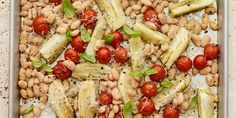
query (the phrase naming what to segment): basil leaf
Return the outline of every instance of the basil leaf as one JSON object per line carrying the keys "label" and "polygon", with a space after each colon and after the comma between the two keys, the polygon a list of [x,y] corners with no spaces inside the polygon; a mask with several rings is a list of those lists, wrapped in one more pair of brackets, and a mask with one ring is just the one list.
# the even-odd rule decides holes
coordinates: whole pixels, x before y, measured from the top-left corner
{"label": "basil leaf", "polygon": [[191,108],[195,108],[197,105],[198,101],[197,100],[197,96],[195,96],[191,98],[190,103]]}
{"label": "basil leaf", "polygon": [[32,103],[27,109],[26,108],[24,112],[23,110],[23,114],[25,114],[29,113],[33,111],[33,107],[34,107]]}
{"label": "basil leaf", "polygon": [[156,74],[158,72],[154,69],[149,69],[144,72],[144,76],[148,76],[154,74]]}
{"label": "basil leaf", "polygon": [[51,67],[47,64],[43,64],[42,68],[47,72],[52,72],[53,71]]}
{"label": "basil leaf", "polygon": [[72,41],[72,32],[69,28],[69,30],[67,30],[66,35],[67,40]]}
{"label": "basil leaf", "polygon": [[141,32],[135,31],[130,28],[126,25],[124,25],[123,28],[126,33],[132,37],[137,37],[141,36]]}
{"label": "basil leaf", "polygon": [[62,0],[62,4],[63,10],[65,14],[68,18],[73,18],[73,17],[75,14],[75,9],[72,5],[71,0]]}
{"label": "basil leaf", "polygon": [[87,54],[83,53],[85,54],[80,54],[80,58],[85,59],[83,60],[88,61],[94,63],[96,62],[96,60],[95,56],[94,56]]}
{"label": "basil leaf", "polygon": [[158,93],[162,91],[163,89],[164,91],[164,87],[163,86],[159,86],[157,92],[158,90]]}
{"label": "basil leaf", "polygon": [[91,39],[90,35],[86,29],[84,28],[82,28],[80,32],[81,32],[81,36],[82,40],[86,41],[84,42],[89,42]]}
{"label": "basil leaf", "polygon": [[165,88],[169,88],[173,86],[172,82],[169,80],[165,80],[163,81],[162,81],[160,85],[164,87]]}
{"label": "basil leaf", "polygon": [[35,60],[33,60],[32,63],[35,68],[37,68],[41,67],[44,63],[41,61],[37,59]]}
{"label": "basil leaf", "polygon": [[132,115],[133,105],[131,101],[129,101],[125,103],[123,108],[124,118],[132,118]]}
{"label": "basil leaf", "polygon": [[109,34],[109,36],[108,34],[105,38],[105,42],[106,44],[110,44],[113,40],[114,39],[114,35]]}
{"label": "basil leaf", "polygon": [[143,77],[144,76],[142,71],[140,70],[134,70],[130,72],[131,77],[132,76],[139,77]]}

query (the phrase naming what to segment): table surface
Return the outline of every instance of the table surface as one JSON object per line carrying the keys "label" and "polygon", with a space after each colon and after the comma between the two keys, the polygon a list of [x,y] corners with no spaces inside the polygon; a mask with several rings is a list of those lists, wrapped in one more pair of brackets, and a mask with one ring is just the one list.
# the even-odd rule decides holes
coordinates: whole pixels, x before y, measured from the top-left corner
{"label": "table surface", "polygon": [[[0,113],[2,118],[7,118],[8,106],[7,108],[8,102],[8,67],[9,61],[8,63],[9,54],[8,56],[9,50],[9,44],[8,46],[9,38],[9,0],[0,0],[0,38],[1,36],[0,43],[0,58],[1,56],[0,63],[0,107],[1,105]],[[229,0],[229,32],[228,37],[229,43],[229,78],[228,76],[229,82],[229,110],[229,118],[234,118],[234,113],[236,113],[236,65],[236,61],[232,60],[236,57],[236,35],[233,35],[233,32],[236,32],[236,6],[236,0]]]}

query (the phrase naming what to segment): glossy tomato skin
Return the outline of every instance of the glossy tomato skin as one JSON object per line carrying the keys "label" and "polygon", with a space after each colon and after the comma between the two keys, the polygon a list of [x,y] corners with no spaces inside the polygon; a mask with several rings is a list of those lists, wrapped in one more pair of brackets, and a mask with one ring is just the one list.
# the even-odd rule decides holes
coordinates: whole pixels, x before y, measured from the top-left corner
{"label": "glossy tomato skin", "polygon": [[102,91],[100,94],[99,98],[100,102],[100,104],[104,105],[108,105],[112,103],[112,96],[106,91]]}
{"label": "glossy tomato skin", "polygon": [[153,22],[156,26],[158,28],[159,28],[163,25],[162,24],[158,18],[158,14],[154,9],[150,8],[148,8],[144,13],[144,20],[147,21]]}
{"label": "glossy tomato skin", "polygon": [[123,35],[119,32],[117,31],[115,31],[110,34],[113,35],[113,39],[111,43],[110,44],[113,48],[117,48],[123,40]]}
{"label": "glossy tomato skin", "polygon": [[49,0],[50,3],[54,3],[55,5],[59,5],[61,2],[61,0]]}
{"label": "glossy tomato skin", "polygon": [[115,118],[124,118],[123,113],[121,112],[119,112],[115,114]]}
{"label": "glossy tomato skin", "polygon": [[42,36],[46,35],[49,31],[49,24],[46,19],[42,16],[36,16],[34,19],[32,24],[34,32],[37,34]]}
{"label": "glossy tomato skin", "polygon": [[82,13],[81,18],[81,22],[84,26],[85,27],[90,29],[95,27],[94,26],[96,25],[97,18],[96,20],[97,14],[98,13],[94,10],[89,8],[85,9],[84,10]]}
{"label": "glossy tomato skin", "polygon": [[185,72],[186,72],[191,69],[193,64],[192,65],[192,61],[189,57],[185,56],[180,56],[176,61],[175,63],[177,68],[180,70],[178,71]]}
{"label": "glossy tomato skin", "polygon": [[152,114],[155,110],[155,106],[153,101],[149,99],[145,98],[144,98],[139,102],[138,107],[138,109],[140,113],[144,116],[146,116]]}
{"label": "glossy tomato skin", "polygon": [[217,59],[217,58],[219,54],[219,49],[217,45],[213,44],[209,44],[205,46],[204,49],[204,54],[208,60],[212,60]]}
{"label": "glossy tomato skin", "polygon": [[53,69],[53,74],[55,74],[55,75],[58,79],[63,80],[67,79],[71,76],[72,72],[71,70],[70,70],[63,64],[64,60],[60,60],[62,61],[58,61],[57,64]]}
{"label": "glossy tomato skin", "polygon": [[71,43],[71,45],[75,51],[80,52],[84,52],[86,48],[87,45],[86,42],[83,41],[80,36],[75,36],[77,37],[73,37]]}
{"label": "glossy tomato skin", "polygon": [[194,67],[198,69],[202,69],[206,67],[207,65],[207,60],[205,56],[203,55],[197,55],[194,59],[193,64],[194,62]]}
{"label": "glossy tomato skin", "polygon": [[115,61],[119,63],[124,64],[128,59],[128,53],[126,49],[124,47],[120,46],[119,47],[115,49],[114,56]]}
{"label": "glossy tomato skin", "polygon": [[67,48],[64,54],[64,56],[66,60],[70,60],[74,62],[74,63],[78,63],[79,59],[80,59],[79,56],[78,52],[71,48]]}
{"label": "glossy tomato skin", "polygon": [[163,118],[179,118],[179,109],[171,105],[167,105],[164,107],[163,114]]}
{"label": "glossy tomato skin", "polygon": [[111,50],[110,52],[109,48],[105,47],[101,47],[101,49],[100,47],[96,53],[96,59],[101,63],[105,64],[109,63],[109,62],[111,59]]}
{"label": "glossy tomato skin", "polygon": [[142,85],[141,90],[142,94],[146,97],[152,97],[156,95],[157,93],[157,87],[155,83],[151,82],[146,82]]}
{"label": "glossy tomato skin", "polygon": [[103,114],[99,114],[98,113],[97,118],[107,118],[107,114],[105,113],[101,113]]}
{"label": "glossy tomato skin", "polygon": [[160,65],[156,64],[152,66],[151,69],[154,69],[158,72],[155,74],[153,74],[149,76],[151,80],[156,82],[160,82],[164,79],[166,71],[165,73],[165,71],[164,67]]}

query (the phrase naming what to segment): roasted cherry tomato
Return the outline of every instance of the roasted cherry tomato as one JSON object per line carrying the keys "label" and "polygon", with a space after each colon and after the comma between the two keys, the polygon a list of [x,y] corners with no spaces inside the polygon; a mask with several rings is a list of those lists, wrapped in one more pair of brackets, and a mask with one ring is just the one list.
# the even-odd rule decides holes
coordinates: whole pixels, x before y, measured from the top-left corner
{"label": "roasted cherry tomato", "polygon": [[107,118],[107,114],[105,113],[101,113],[103,114],[99,114],[98,113],[97,118]]}
{"label": "roasted cherry tomato", "polygon": [[105,47],[101,47],[101,49],[100,47],[96,53],[96,59],[101,63],[105,64],[109,63],[109,62],[111,59],[111,50],[110,52],[109,48]]}
{"label": "roasted cherry tomato", "polygon": [[143,98],[139,103],[138,108],[139,112],[143,115],[146,116],[152,114],[155,110],[155,106],[153,101],[149,99],[145,98]]}
{"label": "roasted cherry tomato", "polygon": [[113,39],[111,43],[110,44],[113,48],[117,48],[123,40],[123,35],[119,32],[117,31],[115,31],[110,34],[111,35],[113,36]]}
{"label": "roasted cherry tomato", "polygon": [[75,36],[77,37],[73,37],[71,43],[71,45],[74,49],[75,50],[79,52],[84,52],[86,48],[87,45],[86,42],[83,41],[80,36]]}
{"label": "roasted cherry tomato", "polygon": [[148,8],[144,13],[144,20],[152,22],[156,25],[157,28],[159,28],[163,25],[162,24],[158,18],[158,15],[156,11],[151,8]]}
{"label": "roasted cherry tomato", "polygon": [[180,56],[176,61],[175,63],[177,68],[182,72],[186,72],[192,68],[192,61],[189,57],[185,56]]}
{"label": "roasted cherry tomato", "polygon": [[38,16],[36,17],[35,17],[32,24],[34,32],[38,34],[38,35],[42,35],[42,36],[46,35],[49,31],[49,24],[46,19],[42,16]]}
{"label": "roasted cherry tomato", "polygon": [[124,47],[120,46],[117,48],[116,49],[114,53],[114,58],[116,62],[124,64],[128,59],[128,53],[126,49]]}
{"label": "roasted cherry tomato", "polygon": [[164,107],[163,114],[163,118],[179,118],[179,109],[171,105],[167,105]]}
{"label": "roasted cherry tomato", "polygon": [[197,55],[194,59],[193,64],[194,62],[194,67],[198,69],[202,69],[206,67],[207,65],[207,60],[205,56],[203,55]]}
{"label": "roasted cherry tomato", "polygon": [[94,27],[96,24],[97,18],[96,20],[97,15],[97,12],[95,10],[88,8],[86,9],[82,12],[81,19],[81,23],[85,26],[83,27],[90,28],[94,28]]}
{"label": "roasted cherry tomato", "polygon": [[104,105],[108,105],[112,103],[112,96],[106,91],[102,91],[99,97],[100,103],[100,104]]}
{"label": "roasted cherry tomato", "polygon": [[61,0],[48,0],[51,2],[49,3],[54,3],[55,5],[59,5],[61,2]]}
{"label": "roasted cherry tomato", "polygon": [[142,94],[146,97],[152,97],[156,95],[157,93],[157,87],[155,83],[151,82],[146,82],[142,85],[141,90]]}
{"label": "roasted cherry tomato", "polygon": [[123,113],[121,112],[119,112],[115,114],[115,118],[124,118]]}
{"label": "roasted cherry tomato", "polygon": [[204,53],[205,57],[209,60],[212,60],[217,59],[219,53],[219,49],[217,45],[213,44],[209,44],[205,46],[204,49]]}
{"label": "roasted cherry tomato", "polygon": [[72,72],[71,70],[70,70],[63,64],[64,60],[60,60],[62,61],[58,61],[56,66],[53,68],[53,72],[57,78],[63,80],[67,79],[71,76]]}
{"label": "roasted cherry tomato", "polygon": [[163,66],[157,64],[155,65],[154,65],[150,68],[153,69],[154,69],[158,72],[155,74],[153,74],[149,76],[151,80],[156,82],[160,82],[164,79],[165,75],[165,68],[164,70]]}
{"label": "roasted cherry tomato", "polygon": [[72,49],[73,48],[70,48],[66,49],[66,50],[64,54],[64,56],[66,60],[70,60],[74,62],[74,63],[78,63],[79,59],[80,59],[79,56],[78,52]]}

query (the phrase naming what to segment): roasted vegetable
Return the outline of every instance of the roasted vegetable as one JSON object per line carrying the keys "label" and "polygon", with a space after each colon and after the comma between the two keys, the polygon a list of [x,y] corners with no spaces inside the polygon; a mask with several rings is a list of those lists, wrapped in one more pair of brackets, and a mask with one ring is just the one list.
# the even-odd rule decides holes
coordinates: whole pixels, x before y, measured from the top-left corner
{"label": "roasted vegetable", "polygon": [[59,80],[54,80],[49,87],[49,93],[48,95],[49,99],[49,103],[51,107],[55,113],[58,118],[74,118],[74,112],[72,107],[71,104],[70,104],[68,99],[65,94],[65,89],[61,81]]}
{"label": "roasted vegetable", "polygon": [[122,10],[121,0],[95,0],[99,8],[103,13],[105,15],[106,21],[107,21],[109,26],[114,30],[116,30],[123,26],[125,23],[126,17],[125,17],[123,9]]}
{"label": "roasted vegetable", "polygon": [[214,98],[212,94],[209,89],[199,89],[197,90],[198,102],[198,117],[201,118],[213,118],[214,114]]}
{"label": "roasted vegetable", "polygon": [[96,111],[96,90],[95,85],[93,81],[85,81],[81,83],[81,87],[79,91],[79,95],[78,99],[79,105],[79,109],[78,113],[80,115],[76,117],[81,118],[94,118]]}
{"label": "roasted vegetable", "polygon": [[130,49],[131,58],[132,64],[132,69],[134,70],[138,69],[142,69],[143,67],[145,58],[144,57],[144,43],[141,39],[140,37],[135,37],[137,38],[133,38],[129,39]]}
{"label": "roasted vegetable", "polygon": [[167,89],[165,89],[156,95],[153,99],[154,103],[155,101],[155,106],[156,110],[158,110],[164,106],[172,101],[175,97],[178,92],[182,92],[186,90],[190,84],[191,80],[190,75],[186,74],[182,74],[184,73],[181,74],[176,76],[176,80],[173,81],[173,86]]}
{"label": "roasted vegetable", "polygon": [[170,44],[170,47],[167,52],[166,52],[160,57],[163,64],[165,64],[166,68],[169,69],[172,65],[178,58],[181,54],[182,53],[186,50],[190,42],[190,33],[187,29],[183,28],[181,28],[176,35],[176,36]]}
{"label": "roasted vegetable", "polygon": [[97,40],[102,40],[105,28],[106,28],[106,22],[103,16],[99,17],[99,18],[97,22],[97,24],[94,29],[93,33],[91,37],[91,39],[87,47],[85,52],[90,55],[96,56],[95,55],[95,44]]}
{"label": "roasted vegetable", "polygon": [[165,43],[166,43],[170,42],[170,38],[164,34],[161,33],[157,31],[155,31],[151,29],[142,23],[140,22],[136,22],[134,25],[134,29],[135,31],[139,31],[141,32],[141,36],[144,41],[154,43],[152,44],[159,45]]}
{"label": "roasted vegetable", "polygon": [[81,63],[76,65],[76,69],[72,72],[72,77],[79,80],[88,79],[99,79],[103,76],[102,75],[111,73],[112,72],[112,68],[108,66],[103,64],[99,64],[85,63]]}
{"label": "roasted vegetable", "polygon": [[174,16],[178,16],[189,13],[193,11],[200,10],[208,6],[213,4],[213,0],[183,0],[185,1],[180,2],[170,5],[169,9],[172,15]]}
{"label": "roasted vegetable", "polygon": [[46,60],[47,62],[51,64],[52,63],[56,60],[58,56],[62,53],[64,49],[68,46],[69,42],[66,37],[66,35],[62,35],[56,34],[54,35],[44,44],[43,45],[39,51]]}

